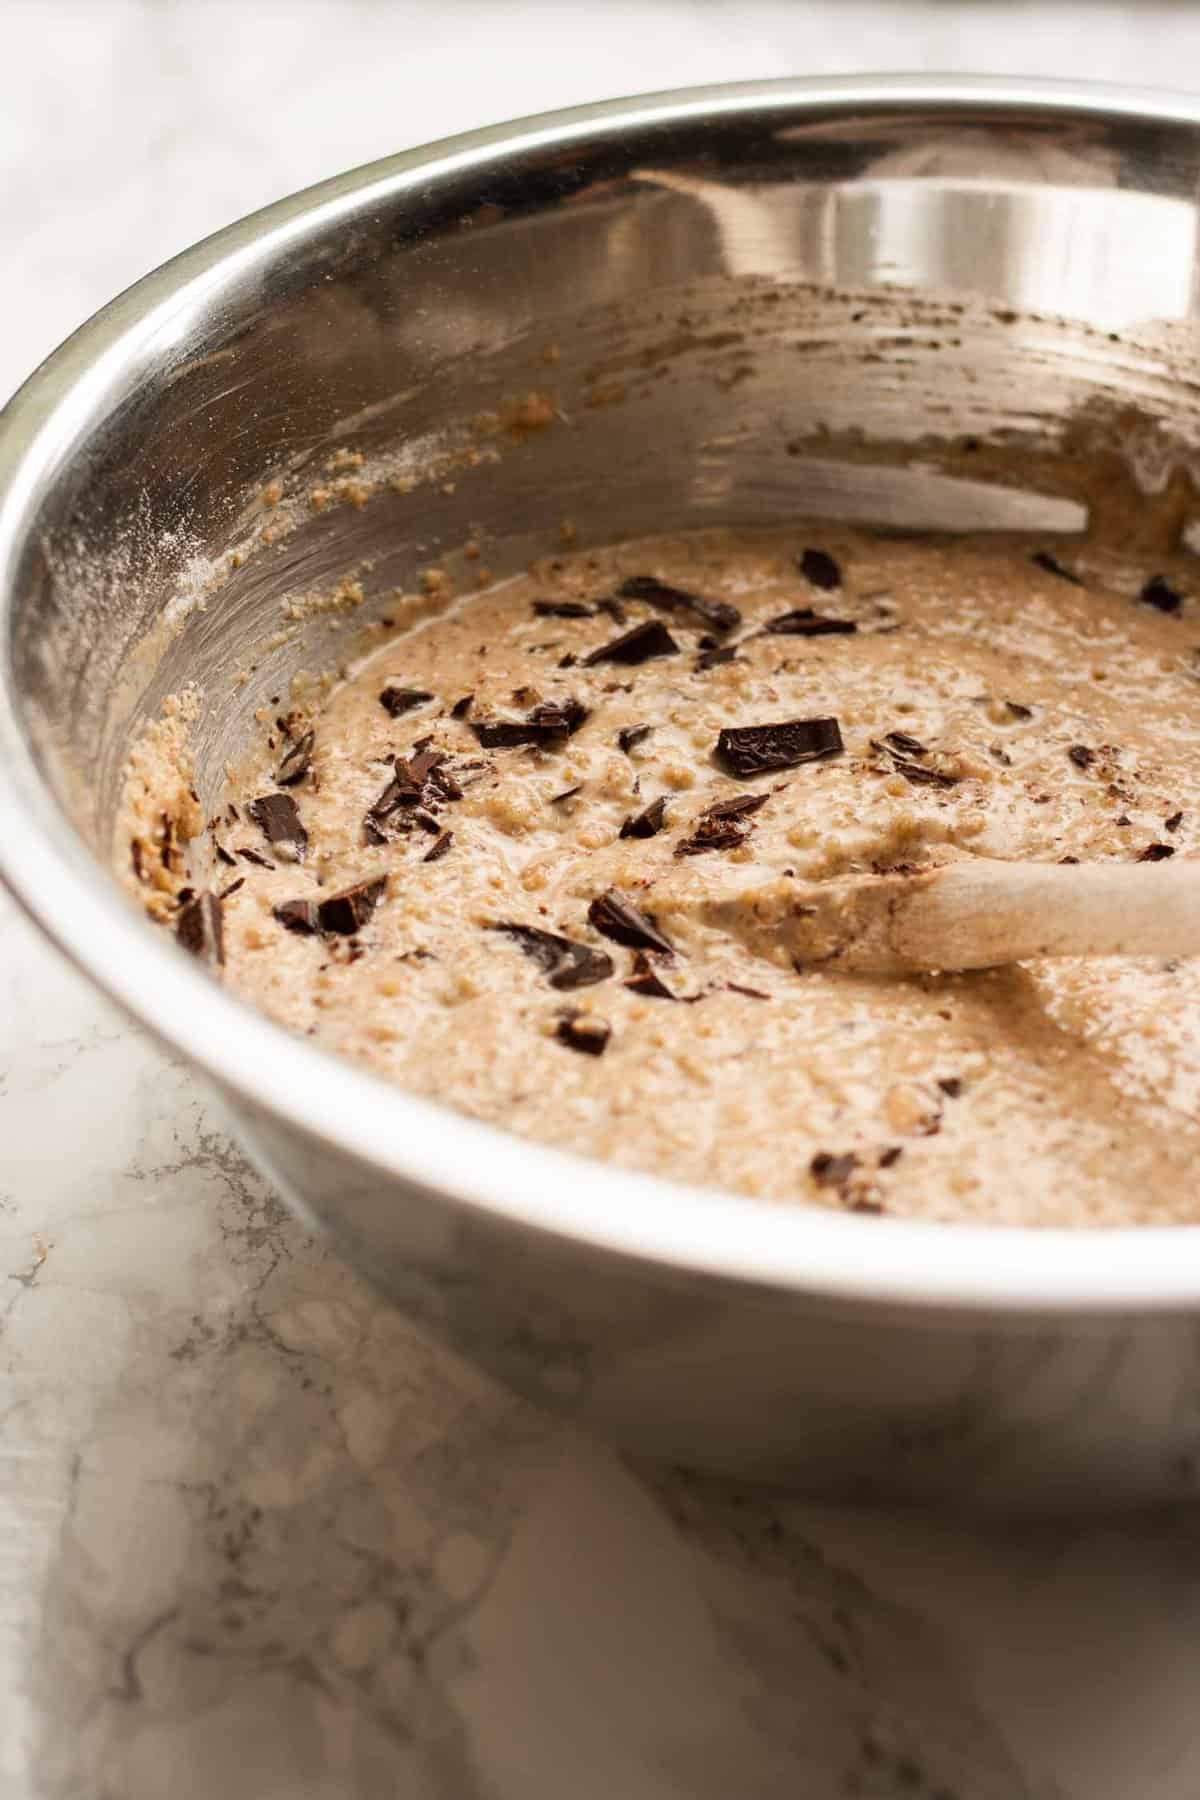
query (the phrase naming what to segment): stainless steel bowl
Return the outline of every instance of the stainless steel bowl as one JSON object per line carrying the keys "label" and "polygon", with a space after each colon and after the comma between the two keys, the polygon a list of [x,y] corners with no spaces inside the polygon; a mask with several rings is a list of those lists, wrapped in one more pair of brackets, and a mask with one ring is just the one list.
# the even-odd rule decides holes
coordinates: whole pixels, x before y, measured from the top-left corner
{"label": "stainless steel bowl", "polygon": [[[1045,471],[1072,431],[1128,407],[1146,481],[1162,478],[1164,434],[1187,451],[1200,440],[1195,340],[1200,106],[1159,95],[1025,83],[884,79],[724,88],[590,107],[468,136],[340,177],[221,233],[131,289],[61,348],[8,406],[0,435],[0,871],[34,919],[96,983],[212,1079],[252,1150],[306,1215],[411,1314],[523,1390],[644,1452],[840,1496],[920,1498],[1003,1509],[1190,1496],[1200,1480],[1200,1234],[1179,1228],[1069,1233],[926,1226],[758,1204],[583,1162],[460,1119],[327,1058],[239,1005],[130,907],[106,867],[121,765],[132,736],[181,682],[199,681],[208,701],[196,742],[204,794],[255,708],[302,664],[335,658],[352,627],[337,613],[272,646],[281,596],[368,562],[366,611],[480,520],[496,571],[516,566],[547,526],[570,514],[584,543],[649,527],[830,510],[891,520],[1071,523],[1080,509]],[[494,438],[497,459],[355,509],[284,502],[278,541],[259,543],[261,484],[274,475],[301,497],[339,444],[429,471],[477,412],[549,388],[563,417],[552,430]],[[984,460],[978,480],[939,462],[927,439],[1025,446],[1030,490]],[[237,688],[228,671],[250,658],[253,679]]]}

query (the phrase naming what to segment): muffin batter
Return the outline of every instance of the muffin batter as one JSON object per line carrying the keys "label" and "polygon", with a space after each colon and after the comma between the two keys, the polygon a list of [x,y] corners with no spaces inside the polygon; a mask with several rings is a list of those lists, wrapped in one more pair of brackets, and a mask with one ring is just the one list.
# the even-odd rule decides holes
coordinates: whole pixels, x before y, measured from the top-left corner
{"label": "muffin batter", "polygon": [[[970,974],[882,980],[760,955],[698,921],[691,898],[752,873],[807,881],[975,856],[1067,862],[1194,855],[1200,818],[1200,632],[1195,565],[1182,555],[1137,568],[1081,543],[893,536],[811,524],[771,536],[705,533],[550,560],[396,637],[358,666],[314,716],[281,715],[180,868],[175,930],[237,992],[295,1030],[414,1091],[511,1130],[615,1162],[766,1198],[931,1218],[1061,1226],[1200,1218],[1194,1171],[1200,1151],[1200,966],[1135,959],[1046,962]],[[148,896],[163,911],[155,847],[129,816],[125,840]]]}

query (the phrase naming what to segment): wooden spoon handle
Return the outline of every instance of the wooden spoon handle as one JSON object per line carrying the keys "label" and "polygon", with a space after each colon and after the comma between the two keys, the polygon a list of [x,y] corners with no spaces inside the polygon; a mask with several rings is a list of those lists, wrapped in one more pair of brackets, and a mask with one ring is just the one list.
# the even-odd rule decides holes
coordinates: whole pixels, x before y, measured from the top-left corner
{"label": "wooden spoon handle", "polygon": [[931,880],[914,884],[910,895],[898,895],[885,929],[898,960],[916,968],[974,968],[1041,956],[1130,954],[1189,955],[1200,954],[1200,862],[1180,860],[1140,866],[1103,864],[1083,866],[1008,863],[980,859],[946,866]]}

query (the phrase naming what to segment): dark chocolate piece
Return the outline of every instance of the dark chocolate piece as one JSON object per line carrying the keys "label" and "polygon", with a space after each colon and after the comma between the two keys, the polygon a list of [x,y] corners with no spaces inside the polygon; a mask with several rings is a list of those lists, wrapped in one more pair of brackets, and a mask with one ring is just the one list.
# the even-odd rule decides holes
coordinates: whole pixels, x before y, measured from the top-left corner
{"label": "dark chocolate piece", "polygon": [[451,708],[450,716],[455,719],[462,719],[467,716],[474,698],[474,694],[465,694]]}
{"label": "dark chocolate piece", "polygon": [[899,1161],[903,1153],[903,1147],[898,1145],[886,1147],[881,1153],[878,1160],[878,1168],[891,1168]]}
{"label": "dark chocolate piece", "polygon": [[217,897],[222,903],[240,890],[245,884],[245,876],[240,876],[219,892]]}
{"label": "dark chocolate piece", "polygon": [[1033,709],[1026,704],[1007,699],[1004,703],[1006,708],[1013,717],[1022,720],[1030,720],[1033,716]]}
{"label": "dark chocolate piece", "polygon": [[1169,859],[1175,855],[1175,846],[1156,842],[1148,845],[1140,852],[1137,858],[1138,862],[1157,862]]}
{"label": "dark chocolate piece", "polygon": [[1031,558],[1032,562],[1044,571],[1077,586],[1084,586],[1081,578],[1066,568],[1048,551],[1036,551]]}
{"label": "dark chocolate piece", "polygon": [[275,869],[276,865],[260,853],[252,848],[248,847],[239,847],[235,853],[238,858],[258,867],[269,870]]}
{"label": "dark chocolate piece", "polygon": [[797,559],[798,570],[810,584],[824,591],[831,591],[842,586],[841,570],[835,559],[825,551],[813,548],[805,548]]}
{"label": "dark chocolate piece", "polygon": [[741,659],[740,659],[734,646],[717,646],[703,649],[697,658],[695,666],[698,671],[703,671]]}
{"label": "dark chocolate piece", "polygon": [[1173,614],[1181,609],[1184,596],[1177,590],[1173,588],[1162,574],[1155,574],[1145,583],[1138,597],[1142,603],[1151,606],[1164,613]]}
{"label": "dark chocolate piece", "polygon": [[274,908],[274,917],[286,929],[297,933],[309,935],[316,932],[319,926],[317,906],[312,901],[298,899],[281,903]]}
{"label": "dark chocolate piece", "polygon": [[363,825],[367,841],[374,844],[387,842],[398,833],[407,832],[415,822],[436,833],[439,828],[435,817],[422,818],[422,812],[428,815],[443,801],[462,799],[462,790],[447,766],[445,753],[434,750],[425,742],[408,757],[396,757],[394,765],[395,773],[366,814]]}
{"label": "dark chocolate piece", "polygon": [[434,695],[428,691],[411,689],[389,682],[379,696],[379,702],[391,717],[397,718],[434,699]]}
{"label": "dark chocolate piece", "polygon": [[677,1002],[679,998],[663,980],[645,952],[640,950],[635,953],[633,973],[624,983],[625,987],[643,997],[655,997]]}
{"label": "dark chocolate piece", "polygon": [[702,817],[717,820],[731,819],[749,816],[759,811],[767,802],[770,797],[768,793],[738,795],[728,800],[717,803],[705,809]]}
{"label": "dark chocolate piece", "polygon": [[582,789],[582,784],[577,784],[552,796],[549,803],[554,806],[564,802],[580,793]]}
{"label": "dark chocolate piece", "polygon": [[819,1187],[844,1188],[859,1165],[859,1157],[854,1153],[835,1154],[827,1152],[817,1152],[810,1161],[810,1171]]}
{"label": "dark chocolate piece", "polygon": [[317,905],[317,919],[322,932],[346,936],[354,934],[368,922],[384,895],[387,884],[387,876],[379,876],[361,882],[321,900]]}
{"label": "dark chocolate piece", "polygon": [[484,748],[515,747],[525,745],[548,745],[578,730],[589,715],[589,711],[574,697],[561,702],[545,703],[534,708],[524,721],[491,720],[470,722],[470,727]]}
{"label": "dark chocolate piece", "polygon": [[627,754],[653,732],[654,727],[648,724],[640,724],[624,728],[618,733],[618,744],[621,750]]}
{"label": "dark chocolate piece", "polygon": [[858,632],[857,622],[831,618],[817,614],[812,608],[806,607],[792,610],[766,622],[763,629],[767,634],[812,637],[828,635],[849,635]]}
{"label": "dark chocolate piece", "polygon": [[659,796],[637,815],[626,818],[620,828],[619,837],[624,838],[649,838],[655,836],[664,828],[665,820],[666,796]]}
{"label": "dark chocolate piece", "polygon": [[248,814],[259,827],[272,845],[289,847],[297,857],[302,856],[308,844],[308,834],[301,821],[295,801],[289,794],[276,793],[255,798],[247,807]]}
{"label": "dark chocolate piece", "polygon": [[617,589],[622,598],[644,601],[668,612],[683,611],[692,613],[715,631],[725,633],[741,623],[741,612],[730,603],[700,595],[692,591],[674,587],[651,576],[628,576]]}
{"label": "dark chocolate piece", "polygon": [[660,620],[646,620],[611,642],[594,650],[583,659],[584,666],[593,666],[600,663],[609,662],[625,665],[638,665],[652,659],[679,654],[679,647]]}
{"label": "dark chocolate piece", "polygon": [[1182,809],[1173,813],[1164,820],[1164,829],[1172,834],[1177,831],[1183,820],[1184,815]]}
{"label": "dark chocolate piece", "polygon": [[844,746],[838,721],[830,716],[810,719],[785,721],[721,730],[716,748],[717,756],[733,774],[744,777],[795,766],[842,753]]}
{"label": "dark chocolate piece", "polygon": [[574,652],[564,654],[557,662],[556,667],[561,670],[565,670],[577,665],[579,659]]}
{"label": "dark chocolate piece", "polygon": [[614,965],[610,956],[589,946],[541,929],[512,922],[498,921],[489,928],[512,937],[524,952],[548,975],[550,985],[560,991],[568,991],[603,981],[614,973]]}
{"label": "dark chocolate piece", "polygon": [[574,601],[558,601],[534,600],[532,609],[535,615],[542,617],[555,617],[567,619],[580,619],[594,616],[596,608],[585,603]]}
{"label": "dark chocolate piece", "polygon": [[618,624],[624,624],[628,616],[627,611],[615,596],[605,596],[596,601],[596,611],[604,613],[609,616]]}
{"label": "dark chocolate piece", "polygon": [[282,787],[296,785],[309,772],[316,734],[309,729],[291,746],[280,761],[276,774],[277,783]]}
{"label": "dark chocolate piece", "polygon": [[1069,747],[1067,754],[1072,763],[1080,769],[1087,769],[1096,761],[1096,750],[1082,744],[1074,744]]}
{"label": "dark chocolate piece", "polygon": [[[214,856],[223,864],[231,867],[235,866],[235,859],[224,846],[214,839],[213,844]],[[135,859],[135,873],[140,874],[137,857]],[[135,842],[135,850],[140,851],[140,846]]]}
{"label": "dark chocolate piece", "polygon": [[893,730],[885,734],[884,744],[908,757],[919,757],[927,754],[927,749],[917,738],[899,730]]}
{"label": "dark chocolate piece", "polygon": [[433,845],[422,860],[427,863],[438,861],[449,851],[453,843],[453,833],[448,830],[442,832]]}
{"label": "dark chocolate piece", "polygon": [[674,947],[658,928],[654,921],[613,890],[591,901],[588,912],[588,918],[594,929],[612,940],[636,949],[653,950],[669,955],[674,955]]}
{"label": "dark chocolate piece", "polygon": [[676,845],[676,857],[736,848],[746,841],[746,829],[739,821],[748,818],[764,806],[770,795],[764,793],[740,796],[711,806],[700,815],[691,834]]}
{"label": "dark chocolate piece", "polygon": [[917,786],[923,785],[947,791],[957,785],[960,778],[946,774],[933,768],[893,755],[893,769],[912,785]]}
{"label": "dark chocolate piece", "polygon": [[557,1024],[556,1035],[560,1041],[575,1051],[598,1057],[604,1052],[612,1035],[611,1026],[605,1021],[588,1014],[571,1012],[563,1015]]}
{"label": "dark chocolate piece", "polygon": [[203,893],[190,901],[179,913],[175,927],[177,942],[191,954],[210,964],[218,966],[224,963],[222,900],[214,893]]}
{"label": "dark chocolate piece", "polygon": [[726,982],[725,986],[728,991],[736,993],[742,996],[764,1001],[769,1001],[771,996],[764,991],[751,988],[735,982]]}
{"label": "dark chocolate piece", "polygon": [[952,1099],[960,1098],[963,1088],[963,1083],[960,1077],[937,1078],[937,1085],[943,1094]]}

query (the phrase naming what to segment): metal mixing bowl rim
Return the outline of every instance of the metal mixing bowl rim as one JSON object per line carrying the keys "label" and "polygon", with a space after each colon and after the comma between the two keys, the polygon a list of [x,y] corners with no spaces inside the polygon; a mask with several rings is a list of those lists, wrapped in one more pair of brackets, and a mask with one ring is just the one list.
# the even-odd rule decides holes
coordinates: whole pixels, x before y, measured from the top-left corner
{"label": "metal mixing bowl rim", "polygon": [[[133,908],[70,825],[41,776],[18,717],[11,656],[0,668],[0,874],[35,922],[93,982],[168,1045],[182,1052],[243,1107],[262,1112],[384,1175],[534,1231],[682,1272],[832,1303],[1009,1314],[1155,1312],[1184,1309],[1200,1300],[1200,1239],[1190,1226],[1056,1230],[921,1223],[773,1204],[685,1186],[538,1145],[424,1102],[296,1038],[221,989]],[[767,110],[813,117],[889,112],[919,116],[962,107],[999,119],[1012,112],[1200,126],[1200,102],[1169,93],[1072,82],[957,76],[870,76],[715,86],[594,104],[479,130],[350,171],[268,207],[203,241],[137,283],[86,323],[38,369],[0,415],[0,596],[12,594],[20,546],[40,500],[135,363],[183,334],[195,311],[296,240],[310,238],[372,202],[424,190],[510,155],[663,123],[717,122]]]}

